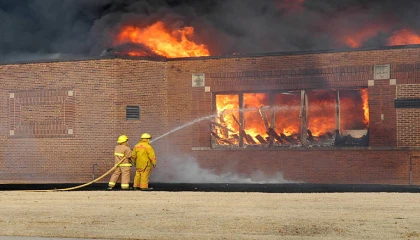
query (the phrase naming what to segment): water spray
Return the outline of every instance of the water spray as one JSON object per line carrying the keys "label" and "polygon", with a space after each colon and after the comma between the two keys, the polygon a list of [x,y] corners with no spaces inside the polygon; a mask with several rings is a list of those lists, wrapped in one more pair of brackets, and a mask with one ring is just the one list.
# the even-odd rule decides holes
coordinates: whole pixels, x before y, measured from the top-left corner
{"label": "water spray", "polygon": [[151,142],[153,142],[170,134],[177,131],[182,129],[186,127],[202,121],[205,120],[212,118],[216,116],[216,114],[212,114],[214,115],[211,115],[199,118],[184,124],[184,125],[179,126],[158,137],[157,137],[150,141]]}

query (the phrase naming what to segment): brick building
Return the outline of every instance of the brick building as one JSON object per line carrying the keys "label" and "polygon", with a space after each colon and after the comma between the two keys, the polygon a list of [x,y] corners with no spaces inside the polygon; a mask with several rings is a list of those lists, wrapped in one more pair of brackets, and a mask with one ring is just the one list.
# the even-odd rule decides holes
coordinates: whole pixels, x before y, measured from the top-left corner
{"label": "brick building", "polygon": [[[420,49],[417,45],[379,49],[365,49],[346,51],[305,52],[239,56],[166,59],[110,57],[65,61],[0,64],[1,94],[0,136],[2,141],[0,149],[0,184],[13,183],[82,183],[90,181],[106,172],[113,164],[113,149],[120,134],[128,134],[132,148],[143,132],[149,132],[154,138],[152,143],[158,155],[158,167],[153,175],[153,181],[164,182],[179,181],[173,173],[179,169],[184,176],[190,174],[188,166],[193,165],[217,175],[233,173],[243,176],[252,176],[257,172],[270,177],[272,182],[280,181],[338,184],[371,184],[420,185]],[[195,182],[203,182],[198,175]]]}

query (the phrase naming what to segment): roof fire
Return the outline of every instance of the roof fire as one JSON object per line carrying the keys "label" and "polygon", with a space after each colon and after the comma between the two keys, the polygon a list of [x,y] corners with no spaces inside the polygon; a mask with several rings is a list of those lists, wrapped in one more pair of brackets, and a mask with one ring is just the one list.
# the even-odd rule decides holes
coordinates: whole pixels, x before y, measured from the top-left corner
{"label": "roof fire", "polygon": [[4,24],[0,26],[4,36],[0,41],[0,61],[15,61],[36,60],[66,57],[95,57],[100,55],[104,49],[118,49],[117,54],[132,56],[159,56],[169,58],[177,57],[214,56],[237,54],[260,54],[278,52],[312,51],[349,48],[375,48],[386,46],[420,44],[420,23],[418,15],[420,3],[416,1],[388,1],[348,0],[344,1],[272,0],[263,1],[245,0],[163,0],[159,1],[145,0],[138,1],[126,0],[115,1],[105,0],[76,0],[67,2],[53,1],[0,1],[0,18]]}
{"label": "roof fire", "polygon": [[[210,56],[210,52],[204,44],[198,44],[189,39],[194,37],[194,27],[184,27],[180,29],[171,30],[166,28],[163,22],[159,21],[145,28],[141,28],[133,26],[123,26],[115,40],[114,44],[118,46],[123,43],[141,44],[142,45],[151,52],[160,56],[169,57],[167,58],[182,57]],[[146,56],[150,54],[144,51],[140,51],[134,48],[128,49],[122,53],[132,56]]]}

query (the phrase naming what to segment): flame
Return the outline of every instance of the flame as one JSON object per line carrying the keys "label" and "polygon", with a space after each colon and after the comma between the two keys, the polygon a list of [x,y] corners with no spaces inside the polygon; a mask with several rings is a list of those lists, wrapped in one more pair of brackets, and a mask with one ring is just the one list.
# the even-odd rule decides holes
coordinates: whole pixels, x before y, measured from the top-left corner
{"label": "flame", "polygon": [[[268,94],[262,93],[248,93],[244,95],[244,114],[245,122],[244,127],[247,133],[253,137],[259,135],[263,137],[268,136],[264,121],[262,114],[266,115],[267,111],[264,111],[264,107],[269,106]],[[260,114],[260,107],[262,111]]]}
{"label": "flame", "polygon": [[364,119],[364,123],[366,127],[369,127],[370,121],[369,109],[368,100],[368,90],[367,88],[365,89],[361,89],[361,95],[363,102]]}
{"label": "flame", "polygon": [[353,48],[358,48],[362,46],[364,42],[377,35],[382,31],[387,31],[387,27],[382,25],[376,24],[371,24],[361,29],[356,32],[347,32],[341,36],[339,38],[340,42],[344,43],[347,46]]}
{"label": "flame", "polygon": [[308,129],[311,131],[313,136],[319,136],[328,132],[333,133],[336,128],[336,95],[335,91],[307,91],[309,103]]}
{"label": "flame", "polygon": [[368,95],[368,91],[365,87],[365,89],[351,90],[340,90],[339,94],[340,100],[340,130],[354,130],[367,129],[369,126],[369,118]]}
{"label": "flame", "polygon": [[[375,36],[381,31],[388,32],[387,27],[380,25],[371,25],[365,28],[364,28],[357,32],[353,33],[347,33],[339,38],[342,43],[349,47],[354,48],[358,48],[362,46],[366,41]],[[407,29],[402,29],[397,31],[393,32],[392,36],[388,38],[387,44],[388,46],[401,45],[416,44],[420,44],[420,35],[415,33],[413,30]]]}
{"label": "flame", "polygon": [[290,135],[298,134],[300,130],[300,123],[299,119],[300,111],[300,92],[297,94],[276,94],[274,98],[275,106],[274,110],[275,112],[275,129],[278,134],[282,133],[287,136],[292,136]]}
{"label": "flame", "polygon": [[403,29],[393,33],[393,34],[388,40],[388,45],[401,45],[416,44],[420,44],[420,35],[417,34],[413,31],[409,29]]}
{"label": "flame", "polygon": [[[118,35],[116,41],[116,46],[125,43],[132,43],[141,44],[147,47],[152,51],[161,56],[164,56],[170,58],[183,57],[210,56],[208,48],[203,44],[197,44],[187,39],[194,35],[194,27],[183,27],[185,28],[170,31],[166,30],[163,22],[159,21],[143,29],[133,26],[125,26]],[[130,51],[127,55],[134,56],[144,56],[142,52]]]}
{"label": "flame", "polygon": [[236,123],[235,118],[239,121],[239,96],[234,94],[232,95],[216,95],[216,104],[217,118],[216,122],[223,126],[232,131],[233,132],[227,131],[223,129],[218,128],[216,134],[222,138],[227,138],[235,142],[237,141],[233,137],[235,134],[239,136],[239,125]]}

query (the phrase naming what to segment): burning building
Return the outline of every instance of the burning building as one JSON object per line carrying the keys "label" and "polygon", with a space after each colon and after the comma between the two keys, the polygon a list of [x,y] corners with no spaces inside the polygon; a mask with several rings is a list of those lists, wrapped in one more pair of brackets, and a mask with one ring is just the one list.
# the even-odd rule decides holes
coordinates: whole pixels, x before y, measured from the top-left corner
{"label": "burning building", "polygon": [[[158,161],[154,182],[180,181],[173,177],[174,159],[193,158],[200,167],[221,175],[231,171],[243,176],[250,176],[257,171],[276,180],[277,173],[290,182],[341,184],[371,184],[420,185],[420,49],[417,45],[386,47],[378,49],[360,49],[337,51],[321,51],[219,56],[209,56],[202,45],[193,45],[193,49],[201,52],[198,57],[162,57],[161,53],[153,57],[144,57],[136,52],[119,49],[97,58],[3,64],[0,68],[2,102],[0,163],[1,183],[74,183],[87,182],[107,171],[113,164],[112,151],[119,134],[128,134],[132,148],[142,132],[149,132],[154,138],[152,143],[156,149]],[[145,44],[135,33],[136,29],[129,28],[119,36]],[[181,40],[192,29],[182,29],[178,32]],[[157,47],[147,49],[156,53],[160,51]]]}

